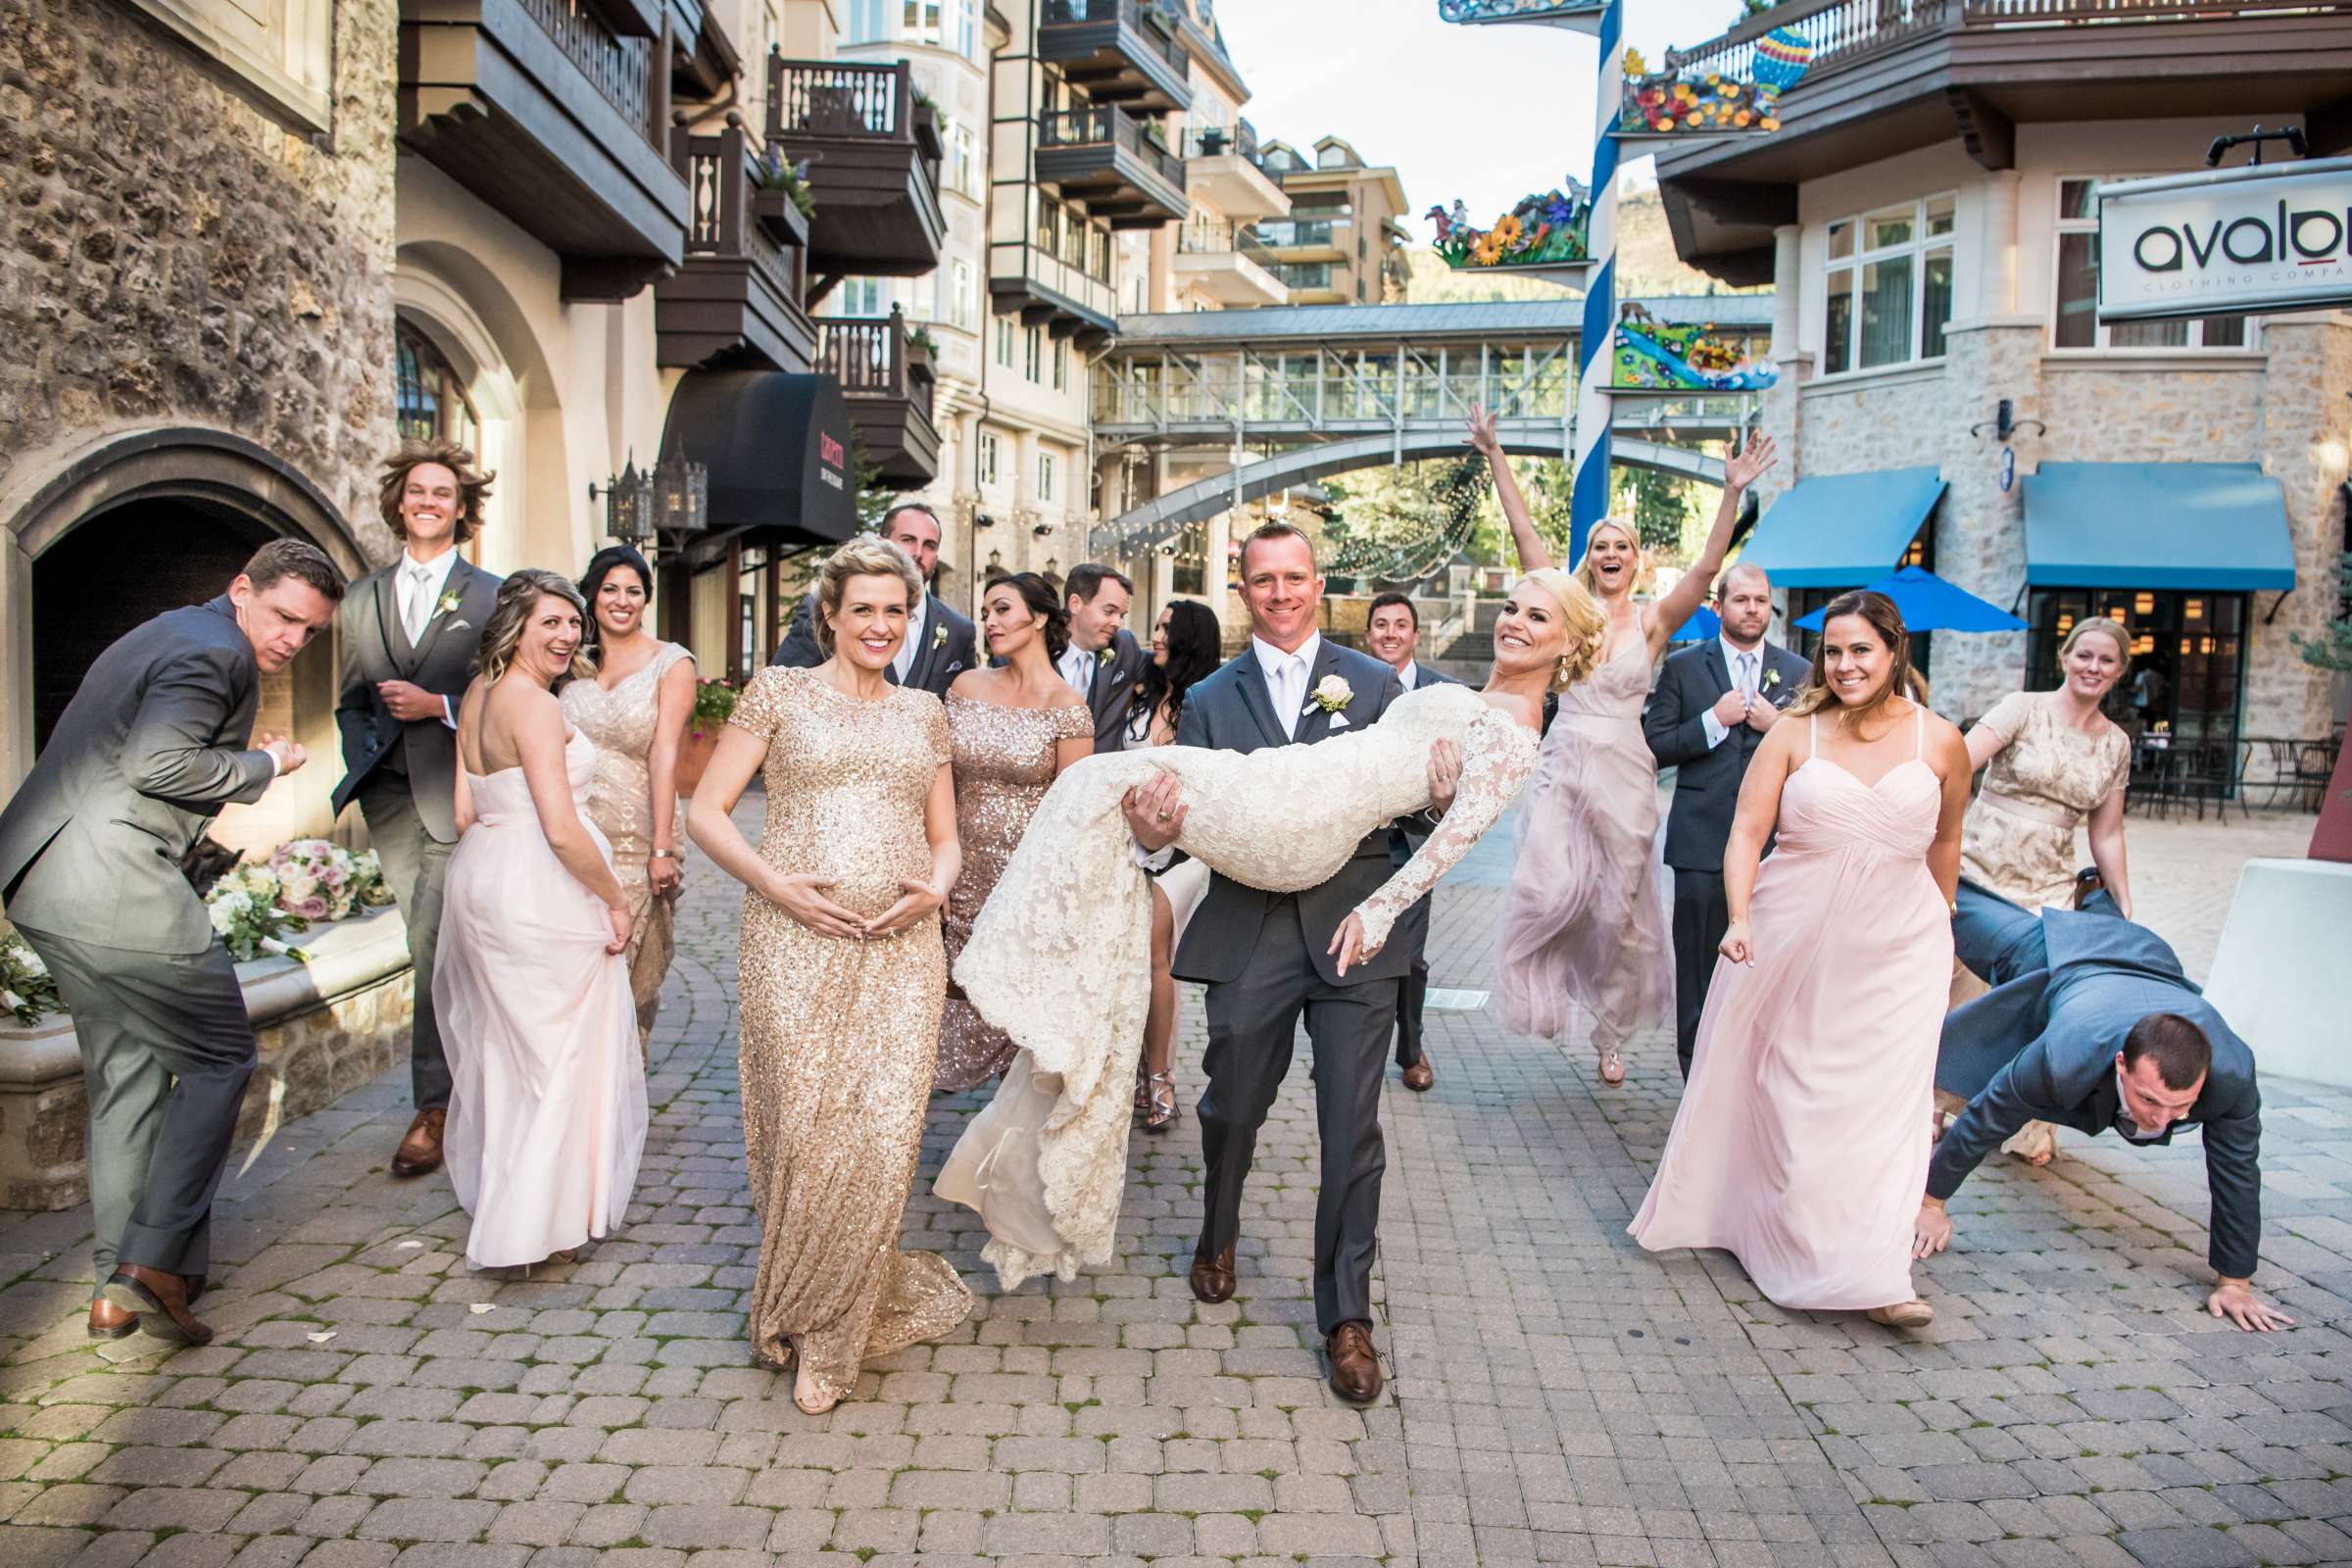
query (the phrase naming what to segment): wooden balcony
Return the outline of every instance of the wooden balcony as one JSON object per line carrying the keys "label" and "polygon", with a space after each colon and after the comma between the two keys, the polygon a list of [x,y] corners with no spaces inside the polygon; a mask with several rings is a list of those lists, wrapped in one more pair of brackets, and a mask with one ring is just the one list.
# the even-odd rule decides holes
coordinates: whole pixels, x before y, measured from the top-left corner
{"label": "wooden balcony", "polygon": [[819,322],[820,336],[816,369],[835,378],[847,402],[864,460],[877,466],[880,482],[896,490],[927,486],[938,474],[940,440],[933,418],[934,373],[928,354],[911,342],[902,314],[879,318],[828,318]]}
{"label": "wooden balcony", "polygon": [[804,307],[808,232],[803,216],[771,178],[772,165],[756,152],[740,124],[731,124],[717,134],[677,136],[678,171],[691,189],[691,215],[682,269],[656,287],[657,363],[664,367],[758,368],[804,373],[811,368],[817,332]]}
{"label": "wooden balcony", "polygon": [[1035,179],[1065,199],[1083,203],[1091,216],[1106,219],[1113,228],[1150,228],[1182,220],[1190,209],[1185,163],[1122,109],[1105,105],[1065,113],[1041,116],[1034,164]]}
{"label": "wooden balcony", "polygon": [[1034,242],[1001,241],[990,246],[990,284],[992,309],[999,314],[1017,314],[1023,326],[1045,325],[1054,338],[1073,338],[1081,349],[1090,351],[1116,334],[1114,292],[1106,277],[1099,276],[1074,256],[1066,257]]}
{"label": "wooden balcony", "polygon": [[685,183],[663,153],[668,118],[666,45],[664,39],[623,36],[576,0],[401,0],[397,131],[403,143],[560,256],[565,301],[621,301],[681,264],[687,209]]}
{"label": "wooden balcony", "polygon": [[1123,104],[1143,112],[1159,113],[1186,109],[1193,100],[1189,84],[1189,53],[1176,36],[1175,22],[1138,0],[1038,0],[1037,54],[1040,60],[1059,66],[1066,80],[1084,90],[1092,102]]}
{"label": "wooden balcony", "polygon": [[1814,49],[1807,72],[1782,95],[1779,133],[1661,145],[1658,158],[1663,202],[1681,258],[1736,284],[1771,282],[1771,229],[1796,220],[1796,189],[1802,182],[1955,139],[1987,170],[2012,168],[2017,123],[2245,117],[2248,106],[2302,115],[2315,157],[2352,150],[2352,0],[1786,0],[1714,39],[1666,56],[1669,69],[1751,79],[1758,39],[1777,28],[1791,28]]}
{"label": "wooden balcony", "polygon": [[810,227],[810,268],[819,274],[919,276],[935,270],[947,230],[937,189],[942,145],[934,112],[914,104],[908,64],[863,65],[789,60],[770,54],[767,137],[793,164],[807,163],[816,207]]}

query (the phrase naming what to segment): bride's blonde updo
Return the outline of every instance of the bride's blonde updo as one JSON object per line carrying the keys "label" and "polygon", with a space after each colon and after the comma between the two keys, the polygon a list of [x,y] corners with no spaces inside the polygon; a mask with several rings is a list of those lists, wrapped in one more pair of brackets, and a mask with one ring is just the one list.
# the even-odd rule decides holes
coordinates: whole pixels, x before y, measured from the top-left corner
{"label": "bride's blonde updo", "polygon": [[1606,631],[1606,614],[1598,600],[1576,573],[1556,567],[1544,567],[1524,573],[1518,583],[1535,585],[1559,605],[1566,644],[1554,669],[1550,686],[1561,691],[1588,677],[1597,663]]}

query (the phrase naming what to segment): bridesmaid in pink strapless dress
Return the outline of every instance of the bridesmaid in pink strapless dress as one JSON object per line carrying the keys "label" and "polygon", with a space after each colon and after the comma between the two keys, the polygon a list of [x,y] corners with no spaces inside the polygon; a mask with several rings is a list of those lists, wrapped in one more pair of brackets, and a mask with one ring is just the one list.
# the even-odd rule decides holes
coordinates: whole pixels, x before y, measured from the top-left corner
{"label": "bridesmaid in pink strapless dress", "polygon": [[1640,724],[1651,671],[1645,640],[1627,635],[1616,655],[1563,693],[1536,773],[1523,796],[1521,841],[1505,904],[1497,953],[1505,1025],[1514,1031],[1556,1040],[1587,1018],[1605,1079],[1626,1041],[1669,1017],[1675,996],[1666,873],[1654,847],[1659,820],[1655,762]]}
{"label": "bridesmaid in pink strapless dress", "polygon": [[1836,704],[1805,718],[1803,755],[1782,786],[1775,850],[1757,870],[1749,909],[1751,962],[1719,960],[1698,1029],[1694,1064],[1655,1178],[1630,1231],[1645,1249],[1720,1248],[1734,1252],[1763,1295],[1785,1308],[1893,1310],[1880,1320],[1913,1327],[1933,1316],[1914,1297],[1910,1274],[1913,1229],[1932,1151],[1925,1127],[1953,948],[1949,909],[1927,860],[1946,807],[1944,781],[1926,759],[1928,716],[1914,709],[1911,755],[1869,784],[1818,750],[1821,734],[1838,724]]}

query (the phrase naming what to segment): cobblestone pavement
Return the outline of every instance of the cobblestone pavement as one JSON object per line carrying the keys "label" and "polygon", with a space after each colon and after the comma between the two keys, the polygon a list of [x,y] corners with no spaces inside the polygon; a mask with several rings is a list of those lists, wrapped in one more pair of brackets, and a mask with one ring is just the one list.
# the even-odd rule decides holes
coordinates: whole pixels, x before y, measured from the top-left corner
{"label": "cobblestone pavement", "polygon": [[[750,1364],[739,1316],[758,1239],[745,1199],[729,1001],[735,900],[698,865],[653,1058],[654,1128],[629,1227],[582,1260],[520,1282],[467,1274],[447,1180],[395,1183],[385,1164],[407,1117],[399,1073],[283,1130],[222,1196],[212,1347],[171,1354],[139,1338],[98,1353],[81,1340],[87,1212],[0,1218],[0,1562],[156,1568],[732,1568],[926,1560],[1667,1564],[2352,1563],[2352,1396],[2344,1386],[2352,1258],[2352,1095],[2268,1082],[2266,1288],[2304,1323],[2285,1336],[2237,1335],[2200,1313],[2205,1198],[2197,1148],[2134,1154],[2074,1139],[2052,1169],[1986,1168],[1955,1202],[1959,1242],[1920,1275],[1941,1315],[1932,1332],[1904,1337],[1846,1315],[1780,1312],[1722,1254],[1644,1255],[1624,1235],[1676,1104],[1670,1037],[1642,1042],[1621,1090],[1599,1086],[1588,1060],[1506,1037],[1489,1011],[1432,1013],[1433,1094],[1391,1093],[1379,1339],[1396,1374],[1387,1396],[1359,1412],[1326,1391],[1307,1288],[1315,1163],[1307,1074],[1295,1072],[1260,1149],[1234,1301],[1205,1308],[1185,1288],[1200,1176],[1192,1124],[1136,1146],[1118,1266],[1068,1285],[997,1295],[966,1215],[930,1200],[927,1178],[978,1098],[938,1101],[906,1237],[974,1273],[981,1308],[956,1335],[874,1365],[854,1399],[820,1420],[795,1410],[787,1382]],[[2302,851],[2308,818],[2132,826],[2140,909],[2203,967],[2242,857]],[[1433,958],[1439,986],[1484,989],[1508,847],[1494,839],[1441,892]],[[1198,1090],[1199,1013],[1189,1007],[1180,1077]]]}

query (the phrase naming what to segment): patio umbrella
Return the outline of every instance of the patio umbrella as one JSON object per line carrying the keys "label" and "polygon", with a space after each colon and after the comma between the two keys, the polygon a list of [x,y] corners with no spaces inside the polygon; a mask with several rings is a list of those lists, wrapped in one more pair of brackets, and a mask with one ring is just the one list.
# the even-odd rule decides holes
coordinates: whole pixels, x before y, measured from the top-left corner
{"label": "patio umbrella", "polygon": [[1702,604],[1669,640],[1674,643],[1699,642],[1715,638],[1720,634],[1721,621],[1716,612]]}
{"label": "patio umbrella", "polygon": [[[1910,631],[1948,630],[1970,632],[1986,632],[2025,629],[2028,623],[1993,605],[1952,585],[1919,566],[1905,566],[1891,575],[1866,585],[1868,590],[1882,593],[1894,602]],[[1792,622],[1795,627],[1816,632],[1822,629],[1823,612],[1819,610]]]}

